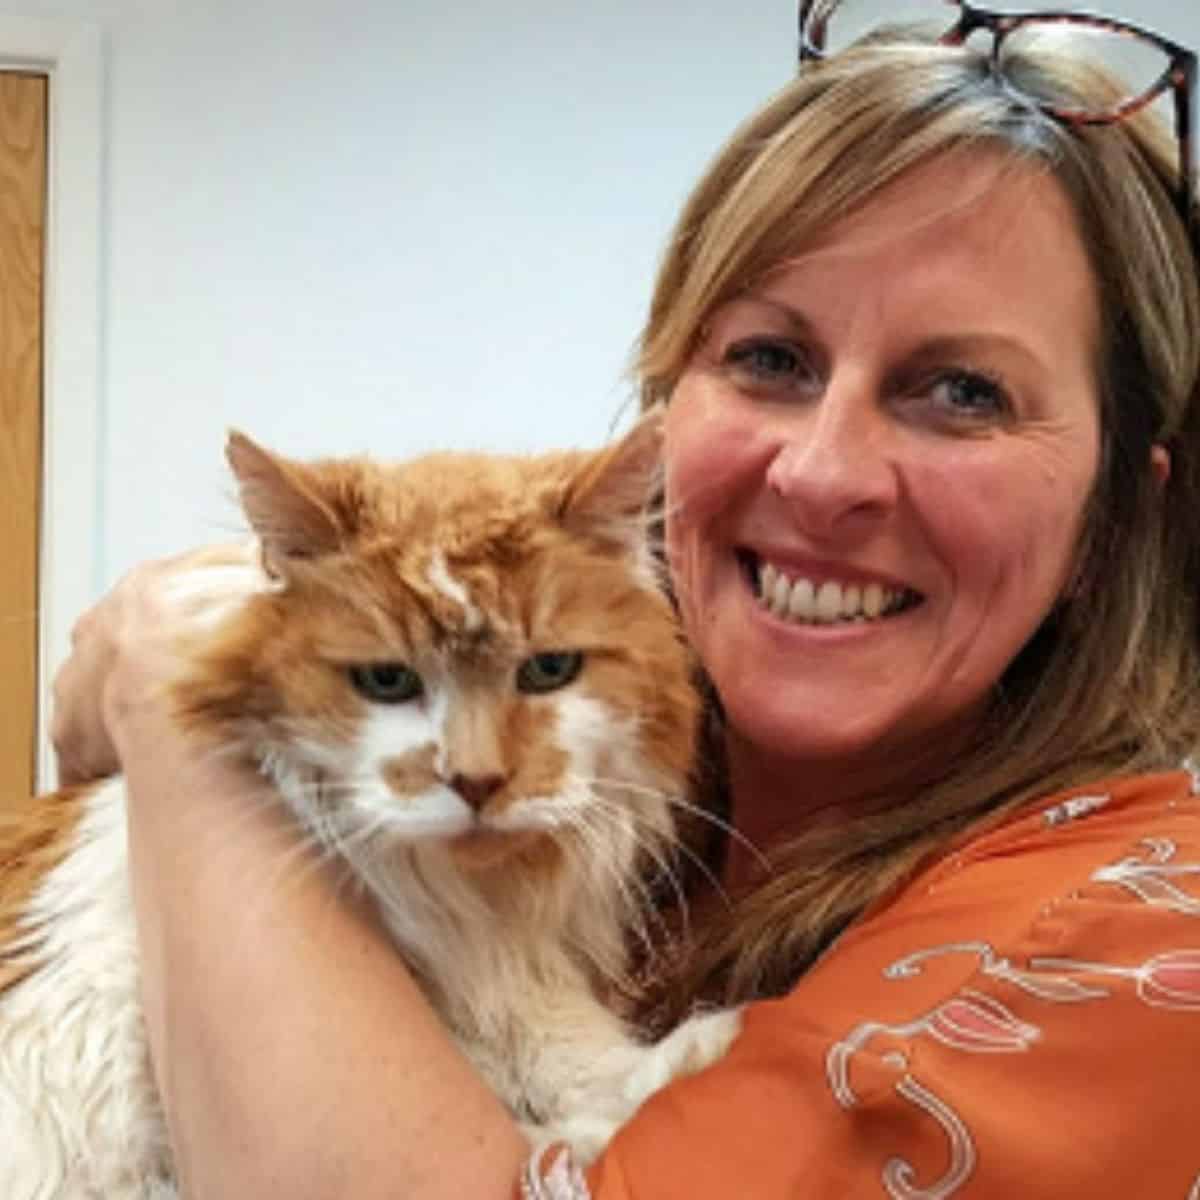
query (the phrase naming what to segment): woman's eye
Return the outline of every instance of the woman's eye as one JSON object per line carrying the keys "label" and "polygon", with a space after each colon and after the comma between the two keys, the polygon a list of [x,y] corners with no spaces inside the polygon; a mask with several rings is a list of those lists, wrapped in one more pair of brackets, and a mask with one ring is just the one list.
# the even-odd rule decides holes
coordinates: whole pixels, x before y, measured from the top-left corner
{"label": "woman's eye", "polygon": [[967,370],[953,370],[941,373],[932,378],[925,387],[920,389],[951,417],[981,420],[1010,418],[1013,414],[1013,405],[1008,392],[1000,381],[982,372]]}
{"label": "woman's eye", "polygon": [[532,655],[519,665],[516,678],[518,690],[531,694],[544,693],[566,686],[577,677],[583,665],[584,655],[577,651],[550,651]]}
{"label": "woman's eye", "polygon": [[424,691],[423,682],[419,674],[402,662],[381,662],[351,666],[348,671],[351,683],[360,694],[373,702],[387,704],[401,704],[418,698]]}
{"label": "woman's eye", "polygon": [[803,347],[787,340],[757,337],[737,341],[728,346],[722,354],[722,364],[738,386],[750,391],[765,392],[780,391],[796,387],[811,387],[819,384],[817,373]]}

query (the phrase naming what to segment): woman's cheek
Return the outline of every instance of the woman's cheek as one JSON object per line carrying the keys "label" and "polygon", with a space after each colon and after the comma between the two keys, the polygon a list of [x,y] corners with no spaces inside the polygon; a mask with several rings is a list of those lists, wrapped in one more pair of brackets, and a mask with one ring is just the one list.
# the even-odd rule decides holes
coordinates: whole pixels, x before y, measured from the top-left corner
{"label": "woman's cheek", "polygon": [[771,453],[770,425],[762,412],[713,371],[695,369],[684,374],[668,407],[664,427],[664,466],[669,511],[692,523],[727,513],[761,485]]}

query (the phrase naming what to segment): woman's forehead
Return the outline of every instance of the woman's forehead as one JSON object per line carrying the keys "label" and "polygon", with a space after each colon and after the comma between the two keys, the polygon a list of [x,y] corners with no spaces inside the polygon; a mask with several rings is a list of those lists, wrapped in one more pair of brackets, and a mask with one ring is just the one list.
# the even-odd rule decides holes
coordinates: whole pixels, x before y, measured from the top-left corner
{"label": "woman's forehead", "polygon": [[1043,335],[1061,338],[1067,318],[1074,317],[1082,339],[1091,343],[1099,328],[1098,288],[1069,198],[1054,176],[1036,165],[1016,164],[997,154],[948,155],[910,170],[852,213],[820,233],[802,253],[782,260],[739,293],[737,299],[791,308],[807,322],[829,314],[838,304],[879,305],[881,318],[896,308],[919,306],[919,315],[955,328],[966,318],[984,318],[1002,328],[1053,319],[1054,329],[1041,328]]}
{"label": "woman's forehead", "polygon": [[1082,244],[1078,221],[1067,193],[1046,165],[1038,160],[1022,160],[996,150],[959,150],[943,153],[907,169],[838,216],[816,228],[804,230],[805,216],[802,207],[796,222],[801,226],[793,236],[784,228],[775,235],[783,242],[792,242],[765,271],[759,267],[755,279],[742,281],[746,287],[767,280],[800,261],[879,254],[899,244],[926,242],[936,246],[945,240],[992,243],[998,233],[1017,238],[1023,233],[1026,215],[1033,213],[1043,226],[1054,225],[1056,237]]}

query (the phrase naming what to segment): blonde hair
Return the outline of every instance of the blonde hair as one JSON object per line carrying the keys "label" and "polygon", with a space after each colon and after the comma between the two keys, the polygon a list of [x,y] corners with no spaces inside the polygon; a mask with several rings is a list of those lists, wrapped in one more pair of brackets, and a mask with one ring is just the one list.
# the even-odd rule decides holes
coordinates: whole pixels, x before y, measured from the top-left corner
{"label": "blonde hair", "polygon": [[[779,264],[800,255],[821,233],[912,168],[942,154],[983,149],[1021,169],[1043,169],[1058,181],[1071,203],[1095,276],[1102,316],[1098,364],[1102,436],[1101,464],[1087,511],[1072,598],[1054,610],[1002,676],[974,741],[935,777],[914,781],[916,793],[870,817],[800,840],[780,853],[773,876],[697,937],[665,1006],[675,1016],[697,995],[734,1002],[787,989],[845,924],[966,827],[1035,797],[1104,776],[1179,765],[1200,739],[1200,642],[1197,626],[1200,556],[1199,396],[1200,304],[1195,255],[1172,198],[1178,184],[1174,143],[1149,115],[1099,127],[1068,127],[996,80],[986,59],[973,50],[878,37],[809,68],[736,132],[699,183],[681,215],[657,281],[637,363],[645,407],[667,402],[713,311]],[[1061,104],[1102,106],[1114,87],[1110,79],[1061,55],[1031,54],[1011,64],[1025,94]],[[1173,468],[1165,486],[1150,471],[1153,445],[1168,446]],[[720,751],[719,703],[714,704],[713,750]]]}

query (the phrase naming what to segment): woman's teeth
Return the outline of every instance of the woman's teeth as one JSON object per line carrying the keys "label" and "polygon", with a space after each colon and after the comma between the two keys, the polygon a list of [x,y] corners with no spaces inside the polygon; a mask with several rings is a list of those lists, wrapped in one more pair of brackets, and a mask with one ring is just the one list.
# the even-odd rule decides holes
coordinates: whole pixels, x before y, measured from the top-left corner
{"label": "woman's teeth", "polygon": [[817,584],[806,578],[791,579],[772,565],[762,564],[757,577],[759,599],[773,614],[796,622],[818,624],[871,620],[888,616],[914,604],[918,597],[910,589],[894,589],[875,583],[863,585],[827,581]]}

